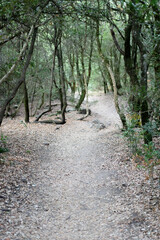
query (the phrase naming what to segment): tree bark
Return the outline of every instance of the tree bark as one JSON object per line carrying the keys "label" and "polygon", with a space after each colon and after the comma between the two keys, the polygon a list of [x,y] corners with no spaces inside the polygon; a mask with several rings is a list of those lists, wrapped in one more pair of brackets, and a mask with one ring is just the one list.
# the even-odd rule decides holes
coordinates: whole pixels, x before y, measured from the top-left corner
{"label": "tree bark", "polygon": [[[129,104],[133,112],[139,112],[140,110],[140,101],[138,93],[139,93],[139,83],[137,73],[137,64],[136,60],[137,54],[137,47],[136,47],[134,39],[132,39],[133,40],[132,43],[133,46],[131,48],[131,34],[133,29],[133,20],[132,22],[130,18],[127,27],[126,25],[125,32],[125,52],[124,59],[126,72],[127,72],[130,78],[130,91]],[[132,50],[132,54],[131,52]],[[136,32],[136,29],[135,30]]]}
{"label": "tree bark", "polygon": [[105,64],[112,81],[113,86],[114,90],[114,99],[115,107],[120,118],[124,129],[127,128],[126,118],[124,114],[121,112],[118,101],[118,96],[116,82],[113,71],[112,70],[109,64],[109,58],[108,60],[106,56],[104,56],[104,55],[101,48],[101,44],[99,38],[99,23],[97,20],[97,28],[96,28],[97,30],[96,35],[98,50],[100,56],[104,62]]}
{"label": "tree bark", "polygon": [[140,85],[141,95],[140,106],[141,114],[142,126],[145,127],[144,132],[144,142],[147,144],[152,141],[152,135],[149,130],[148,131],[147,125],[149,122],[150,116],[148,108],[148,102],[147,95],[148,91],[147,80],[147,73],[149,65],[148,59],[147,56],[147,50],[140,36],[141,28],[139,25],[138,23],[136,27],[137,31],[134,37],[135,37],[135,41],[136,41],[139,48],[141,59],[141,74]]}
{"label": "tree bark", "polygon": [[37,28],[35,28],[34,27],[33,32],[32,38],[29,51],[27,57],[26,62],[25,62],[21,76],[17,83],[15,87],[8,98],[4,100],[3,104],[0,111],[0,126],[1,126],[3,119],[5,111],[7,106],[12,100],[15,96],[19,88],[25,80],[27,70],[30,63],[31,58],[33,53],[34,47],[35,42],[37,33]]}
{"label": "tree bark", "polygon": [[158,5],[159,3],[155,1],[155,2],[152,7],[154,12],[155,22],[155,33],[157,37],[156,36],[155,42],[155,46],[156,46],[153,54],[154,60],[155,77],[155,86],[157,93],[158,91],[159,97],[160,95],[160,60],[159,62],[160,54],[160,9]]}
{"label": "tree bark", "polygon": [[126,129],[127,127],[126,117],[125,116],[122,112],[119,106],[118,97],[118,93],[117,89],[116,82],[113,72],[109,65],[107,67],[111,77],[113,83],[114,91],[114,101],[116,110],[121,120],[123,127],[123,129]]}
{"label": "tree bark", "polygon": [[113,53],[114,61],[113,66],[114,64],[114,73],[116,81],[117,91],[118,89],[118,93],[120,96],[120,90],[122,87],[120,79],[121,78],[120,74],[121,58],[121,53],[118,54],[116,50],[117,49],[113,49]]}
{"label": "tree bark", "polygon": [[34,30],[34,26],[32,26],[30,30],[26,39],[26,42],[25,42],[23,47],[19,55],[17,60],[16,61],[12,66],[5,76],[3,76],[0,80],[0,85],[4,82],[8,80],[9,77],[13,72],[17,66],[20,61],[21,61],[22,57],[22,56],[26,50],[27,49],[30,37],[32,34]]}
{"label": "tree bark", "polygon": [[28,92],[26,84],[26,81],[24,81],[23,85],[24,83],[24,101],[25,115],[25,122],[28,123],[29,123],[29,105],[28,96]]}
{"label": "tree bark", "polygon": [[73,100],[75,95],[76,89],[76,83],[74,74],[75,62],[75,56],[73,52],[73,54],[69,53],[68,55],[69,55],[68,57],[71,71],[70,76],[70,78],[68,82],[69,85],[71,90],[71,96]]}
{"label": "tree bark", "polygon": [[104,73],[102,67],[101,68],[100,64],[99,62],[99,67],[101,74],[103,82],[104,91],[105,95],[108,91],[109,92],[108,84]]}
{"label": "tree bark", "polygon": [[[92,64],[93,46],[94,36],[94,32],[93,30],[90,36],[90,48],[88,62],[88,69],[86,70],[84,58],[85,47],[87,47],[81,45],[81,59],[82,73],[80,73],[78,57],[78,53],[77,56],[77,60],[76,64],[77,68],[77,74],[79,78],[81,90],[81,94],[77,104],[76,103],[76,107],[75,105],[76,110],[79,110],[81,105],[83,102],[85,98],[86,94],[88,91],[88,87],[91,75],[92,69]],[[87,35],[85,35],[85,44],[86,46],[87,36]],[[86,74],[87,71],[87,76]],[[87,83],[87,87],[86,85]],[[86,90],[87,88],[87,92]]]}
{"label": "tree bark", "polygon": [[63,62],[62,50],[61,45],[61,41],[59,47],[57,50],[58,63],[59,69],[60,80],[61,88],[62,97],[61,100],[61,110],[62,120],[62,124],[66,123],[65,114],[67,106],[66,90],[65,83],[65,76]]}
{"label": "tree bark", "polygon": [[57,47],[56,45],[53,53],[52,67],[51,70],[51,82],[50,86],[49,99],[49,110],[51,111],[52,106],[51,101],[52,103],[52,96],[53,84],[54,82],[57,87],[54,74],[55,68],[55,63],[56,57]]}

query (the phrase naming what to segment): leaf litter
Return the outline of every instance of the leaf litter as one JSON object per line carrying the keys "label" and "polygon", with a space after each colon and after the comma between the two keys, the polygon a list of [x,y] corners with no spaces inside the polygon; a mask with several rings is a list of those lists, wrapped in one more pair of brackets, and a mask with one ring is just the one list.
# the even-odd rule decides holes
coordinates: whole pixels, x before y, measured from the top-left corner
{"label": "leaf litter", "polygon": [[[87,240],[126,240],[130,239],[141,240],[156,240],[160,239],[159,219],[159,194],[158,183],[156,175],[152,183],[146,179],[146,171],[143,169],[137,169],[130,156],[125,139],[123,138],[119,129],[120,122],[114,108],[112,95],[102,96],[92,96],[89,101],[95,103],[90,106],[93,114],[83,121],[77,121],[78,115],[73,111],[67,113],[67,123],[57,129],[57,125],[32,124],[23,125],[21,115],[14,120],[6,119],[2,126],[3,133],[7,138],[7,145],[10,151],[0,155],[1,160],[0,173],[0,239],[7,240],[34,240],[38,239],[42,240],[76,240],[80,239]],[[101,123],[106,127],[98,129],[97,122],[101,127]]]}

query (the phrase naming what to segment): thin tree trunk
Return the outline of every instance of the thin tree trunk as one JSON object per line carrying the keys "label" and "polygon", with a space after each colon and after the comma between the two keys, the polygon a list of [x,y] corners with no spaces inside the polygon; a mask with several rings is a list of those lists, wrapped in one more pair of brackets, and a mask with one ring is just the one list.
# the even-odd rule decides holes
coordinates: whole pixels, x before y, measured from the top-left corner
{"label": "thin tree trunk", "polygon": [[140,36],[141,27],[138,24],[136,27],[137,31],[135,37],[135,41],[136,41],[140,51],[141,61],[141,79],[140,83],[141,89],[141,106],[140,104],[141,114],[142,126],[146,127],[145,128],[144,133],[144,142],[147,144],[152,141],[152,135],[148,129],[147,130],[146,124],[150,123],[149,122],[150,116],[148,108],[148,104],[147,93],[148,89],[147,82],[147,75],[149,64],[147,57],[147,50],[143,43],[143,41]]}
{"label": "thin tree trunk", "polygon": [[81,74],[79,66],[79,57],[77,52],[76,66],[77,74],[79,80],[81,93],[80,92],[80,97],[75,107],[76,110],[79,110],[81,105],[83,102],[84,101],[86,92],[84,86],[84,76],[85,75]]}
{"label": "thin tree trunk", "polygon": [[29,123],[29,107],[28,96],[28,92],[26,84],[26,81],[24,81],[24,101],[25,115],[25,122],[28,123]]}
{"label": "thin tree trunk", "polygon": [[70,80],[68,82],[69,85],[71,90],[71,95],[72,99],[74,99],[76,90],[76,83],[74,74],[75,62],[75,56],[73,52],[73,57],[71,53],[67,54],[69,55],[68,57],[71,71],[70,78]]}
{"label": "thin tree trunk", "polygon": [[118,101],[118,96],[116,82],[113,71],[112,70],[109,64],[109,59],[107,59],[107,57],[102,53],[101,44],[99,38],[99,23],[97,20],[97,30],[96,35],[98,50],[100,56],[104,62],[105,64],[112,81],[114,92],[114,99],[115,107],[120,118],[124,129],[127,128],[126,118],[124,114],[121,112]]}
{"label": "thin tree trunk", "polygon": [[30,63],[31,58],[33,53],[34,47],[35,42],[37,33],[37,28],[34,28],[32,38],[30,47],[27,57],[26,62],[25,62],[21,76],[15,87],[8,98],[4,101],[0,111],[0,126],[1,126],[3,119],[5,111],[7,106],[12,100],[15,96],[19,88],[25,80],[27,70]]}
{"label": "thin tree trunk", "polygon": [[100,64],[99,62],[99,67],[103,81],[104,93],[107,94],[105,93],[109,92],[108,84],[103,71],[100,65]]}
{"label": "thin tree trunk", "polygon": [[112,70],[108,64],[107,66],[108,72],[109,72],[111,77],[114,89],[114,102],[116,110],[121,120],[123,127],[123,129],[126,129],[127,127],[126,117],[125,116],[122,112],[119,106],[118,97],[118,93],[117,89],[116,82],[113,71]]}
{"label": "thin tree trunk", "polygon": [[12,66],[5,76],[3,76],[0,80],[0,84],[1,84],[6,81],[7,81],[9,77],[13,72],[17,66],[18,64],[21,60],[22,56],[26,50],[27,49],[30,37],[32,34],[34,30],[34,26],[32,26],[30,30],[26,39],[26,42],[25,42],[23,47],[19,55],[17,60],[16,61]]}
{"label": "thin tree trunk", "polygon": [[[77,109],[75,110],[79,110],[81,105],[83,102],[85,98],[86,94],[88,94],[88,86],[91,75],[92,67],[92,63],[93,47],[93,42],[94,32],[92,32],[90,40],[90,47],[88,67],[87,75],[86,77],[86,72],[84,58],[84,50],[85,50],[83,46],[81,46],[81,60],[82,70],[82,74],[80,74],[79,65],[78,59],[77,61],[77,72],[80,80],[81,88],[81,94],[78,102],[75,108]],[[78,56],[76,57],[78,58]],[[87,83],[87,87],[86,85]],[[85,43],[86,45],[86,42]]]}
{"label": "thin tree trunk", "polygon": [[66,110],[67,106],[66,90],[65,83],[65,76],[63,62],[63,58],[62,53],[61,42],[58,51],[57,49],[57,54],[59,65],[60,82],[61,86],[61,91],[62,95],[61,104],[62,108],[61,112],[62,110],[61,116],[62,114],[62,124],[64,124],[66,122],[65,115]]}
{"label": "thin tree trunk", "polygon": [[[45,96],[43,86],[41,86],[42,88],[42,93],[41,97],[40,102],[37,108],[38,110],[41,109],[44,104],[45,100]],[[35,115],[35,114],[34,113],[34,115]]]}
{"label": "thin tree trunk", "polygon": [[54,74],[55,68],[56,52],[57,47],[55,45],[54,53],[53,54],[53,58],[51,72],[51,82],[50,86],[49,99],[49,110],[51,111],[52,106],[51,101],[52,101],[52,97],[53,83],[55,83],[55,78]]}
{"label": "thin tree trunk", "polygon": [[157,36],[155,40],[155,46],[156,46],[153,54],[154,60],[155,77],[155,86],[156,90],[159,94],[160,96],[160,60],[159,62],[160,54],[160,36],[159,38],[160,34],[160,14],[159,1],[154,1],[156,3],[152,4],[152,7],[154,12],[155,24],[154,28],[155,30],[155,36]]}
{"label": "thin tree trunk", "polygon": [[32,95],[31,96],[31,116],[33,116],[33,112],[34,100],[36,92],[36,84],[38,83],[35,82]]}
{"label": "thin tree trunk", "polygon": [[114,60],[114,71],[115,75],[114,73],[116,80],[116,84],[118,93],[120,96],[120,89],[122,88],[120,80],[120,72],[121,60],[121,56],[120,52],[118,56],[118,52],[117,54],[116,49],[114,49],[114,54],[113,52]]}
{"label": "thin tree trunk", "polygon": [[154,95],[156,107],[155,105],[154,110],[154,114],[156,119],[160,122],[160,112],[159,108],[160,96],[160,59],[159,61],[160,55],[160,21],[160,9],[158,5],[158,0],[157,3],[156,2],[154,6],[153,4],[153,10],[155,14],[154,13],[155,21],[155,28],[154,26],[155,32],[155,36],[159,36],[155,38],[155,47],[156,45],[153,55],[154,68],[155,74],[155,88]]}
{"label": "thin tree trunk", "polygon": [[18,106],[14,113],[13,113],[11,117],[13,118],[16,117],[17,114],[20,109],[22,104],[24,100],[24,95]]}
{"label": "thin tree trunk", "polygon": [[137,47],[135,43],[134,38],[132,38],[133,44],[132,44],[133,46],[131,48],[131,34],[133,30],[135,32],[136,30],[135,28],[133,29],[133,23],[130,18],[129,21],[129,22],[126,28],[125,29],[125,52],[124,59],[126,72],[127,72],[130,78],[130,91],[129,104],[131,108],[132,111],[137,113],[138,112],[140,111],[140,107],[139,88],[139,83],[137,73]]}
{"label": "thin tree trunk", "polygon": [[77,120],[82,120],[88,117],[89,115],[89,108],[88,95],[88,88],[87,79],[85,75],[84,78],[85,84],[86,98],[86,114],[82,117]]}
{"label": "thin tree trunk", "polygon": [[79,110],[81,105],[82,105],[82,104],[84,100],[86,95],[86,91],[84,87],[81,92],[81,94],[78,102],[75,108],[77,109],[75,110]]}

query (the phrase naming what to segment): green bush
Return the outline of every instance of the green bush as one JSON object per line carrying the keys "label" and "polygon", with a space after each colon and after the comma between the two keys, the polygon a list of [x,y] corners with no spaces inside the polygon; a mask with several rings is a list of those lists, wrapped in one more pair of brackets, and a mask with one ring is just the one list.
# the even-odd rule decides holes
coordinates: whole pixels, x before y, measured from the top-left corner
{"label": "green bush", "polygon": [[148,143],[149,144],[144,144],[144,142],[143,137],[147,129],[153,136],[159,136],[160,131],[159,131],[155,122],[152,124],[153,123],[148,123],[144,126],[140,128],[136,128],[135,125],[136,122],[132,121],[130,125],[128,125],[128,127],[126,131],[124,132],[124,136],[126,137],[128,141],[129,147],[131,151],[133,158],[137,165],[137,167],[142,167],[148,170],[149,174],[150,177],[151,175],[151,171],[153,175],[153,170],[154,166],[159,165],[160,165],[160,150],[157,149],[154,142],[153,141]]}
{"label": "green bush", "polygon": [[0,138],[0,153],[8,152],[8,148],[6,147],[7,141],[7,136],[4,136],[3,133],[1,133]]}

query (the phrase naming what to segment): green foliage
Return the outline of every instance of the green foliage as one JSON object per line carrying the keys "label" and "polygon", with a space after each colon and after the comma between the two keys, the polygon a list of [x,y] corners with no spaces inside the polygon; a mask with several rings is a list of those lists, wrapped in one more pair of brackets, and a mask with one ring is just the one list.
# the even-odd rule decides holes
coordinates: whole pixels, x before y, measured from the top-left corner
{"label": "green foliage", "polygon": [[137,167],[141,167],[146,168],[149,172],[149,174],[151,170],[153,171],[154,166],[159,165],[160,165],[160,150],[157,149],[155,144],[153,143],[155,142],[149,142],[148,144],[144,144],[143,141],[143,137],[146,131],[146,130],[151,132],[149,133],[155,134],[155,130],[158,133],[160,133],[157,128],[157,125],[150,123],[144,125],[146,126],[139,128],[135,128],[135,122],[133,121],[128,127],[126,131],[125,130],[124,135],[127,139],[129,144],[129,147],[133,156],[133,158],[137,165]]}
{"label": "green foliage", "polygon": [[126,131],[124,131],[124,135],[127,139],[129,144],[129,148],[131,149],[132,154],[136,154],[141,152],[139,148],[139,145],[140,143],[143,139],[143,131],[137,128],[135,128],[135,123],[137,123],[133,120],[128,126]]}
{"label": "green foliage", "polygon": [[0,153],[8,152],[9,151],[8,148],[0,147]]}
{"label": "green foliage", "polygon": [[4,136],[3,133],[1,133],[0,140],[3,144],[6,144],[7,142],[7,136]]}
{"label": "green foliage", "polygon": [[8,152],[9,151],[7,147],[6,148],[7,140],[7,136],[4,136],[2,132],[0,136],[0,153]]}

